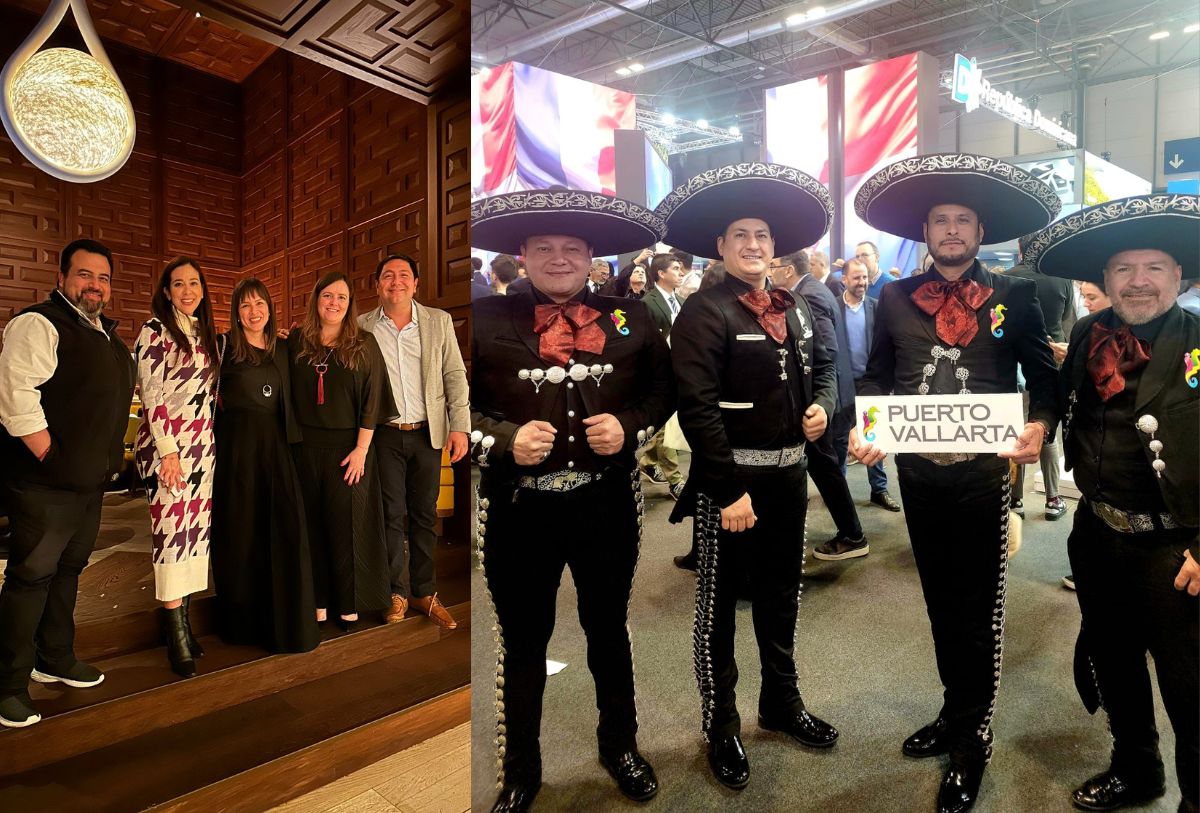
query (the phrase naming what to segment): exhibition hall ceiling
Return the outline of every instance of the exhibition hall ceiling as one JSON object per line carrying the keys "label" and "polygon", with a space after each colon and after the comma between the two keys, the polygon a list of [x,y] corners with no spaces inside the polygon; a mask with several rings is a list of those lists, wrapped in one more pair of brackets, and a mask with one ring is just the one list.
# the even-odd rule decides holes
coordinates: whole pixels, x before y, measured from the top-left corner
{"label": "exhibition hall ceiling", "polygon": [[955,52],[976,58],[991,83],[1024,97],[1089,84],[1153,75],[1175,69],[1196,69],[1200,38],[1193,27],[1200,19],[1195,0],[894,0],[810,0],[801,3],[766,0],[476,0],[472,5],[472,63],[479,68],[514,60],[636,93],[641,104],[696,117],[720,111],[753,111],[761,106],[761,89],[917,50],[933,53],[947,69]]}

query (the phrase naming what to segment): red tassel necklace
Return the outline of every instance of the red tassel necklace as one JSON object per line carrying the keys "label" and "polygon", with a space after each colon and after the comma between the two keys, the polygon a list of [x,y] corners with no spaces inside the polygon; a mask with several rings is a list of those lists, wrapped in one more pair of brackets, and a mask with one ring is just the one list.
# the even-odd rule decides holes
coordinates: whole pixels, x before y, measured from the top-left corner
{"label": "red tassel necklace", "polygon": [[317,392],[317,405],[324,405],[324,375],[329,369],[329,360],[335,348],[329,348],[323,361],[319,363],[314,363],[314,368],[318,375]]}

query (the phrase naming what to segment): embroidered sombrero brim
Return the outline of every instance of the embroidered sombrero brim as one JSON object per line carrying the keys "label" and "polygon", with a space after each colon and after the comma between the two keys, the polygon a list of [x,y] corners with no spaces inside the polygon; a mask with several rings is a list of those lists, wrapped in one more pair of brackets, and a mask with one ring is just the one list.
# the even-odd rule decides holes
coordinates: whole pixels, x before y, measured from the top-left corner
{"label": "embroidered sombrero brim", "polygon": [[1003,243],[1041,229],[1057,215],[1061,207],[1061,200],[1050,186],[1013,164],[988,157],[968,154],[936,154],[903,159],[885,167],[863,182],[855,199],[855,211],[862,220],[880,231],[918,242],[926,241],[922,227],[930,210],[937,205],[956,204],[972,209],[984,227],[983,244]]}
{"label": "embroidered sombrero brim", "polygon": [[717,238],[723,235],[729,225],[739,219],[754,218],[765,221],[771,230],[776,258],[816,243],[828,230],[831,222],[832,200],[827,188],[816,179],[791,167],[762,163],[744,163],[721,167],[701,173],[671,192],[655,210],[667,224],[666,242],[673,247],[701,257],[715,257],[717,253]]}
{"label": "embroidered sombrero brim", "polygon": [[1152,194],[1118,199],[1084,209],[1052,223],[1032,237],[1024,255],[1024,261],[1047,275],[1085,281],[1100,282],[1109,259],[1118,252],[1140,249],[1157,249],[1165,252],[1182,266],[1184,279],[1200,275],[1200,196],[1179,194]]}
{"label": "embroidered sombrero brim", "polygon": [[661,240],[665,229],[663,222],[653,211],[626,200],[592,192],[573,190],[549,191],[542,190],[509,193],[481,199],[472,204],[471,245],[484,250],[516,255],[527,238],[537,235],[567,235],[577,237],[587,242],[595,256],[609,256],[651,247]]}

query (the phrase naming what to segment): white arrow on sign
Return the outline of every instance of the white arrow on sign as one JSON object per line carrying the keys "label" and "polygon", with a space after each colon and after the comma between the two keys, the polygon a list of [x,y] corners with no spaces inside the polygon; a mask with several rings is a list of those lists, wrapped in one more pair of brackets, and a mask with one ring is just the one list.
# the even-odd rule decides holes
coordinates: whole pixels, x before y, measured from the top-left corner
{"label": "white arrow on sign", "polygon": [[1173,157],[1173,159],[1167,163],[1175,169],[1178,169],[1185,163],[1183,159],[1182,160],[1177,152]]}

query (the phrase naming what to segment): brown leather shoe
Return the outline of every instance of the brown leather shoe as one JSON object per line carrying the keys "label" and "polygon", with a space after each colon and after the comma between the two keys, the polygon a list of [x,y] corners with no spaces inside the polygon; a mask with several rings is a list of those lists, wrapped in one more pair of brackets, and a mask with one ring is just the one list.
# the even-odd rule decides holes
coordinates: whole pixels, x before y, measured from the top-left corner
{"label": "brown leather shoe", "polygon": [[385,622],[389,624],[397,623],[404,619],[409,603],[407,599],[399,595],[393,594],[391,597],[391,603],[390,607],[385,614]]}
{"label": "brown leather shoe", "polygon": [[457,629],[457,623],[442,604],[436,594],[426,597],[415,597],[411,599],[410,604],[416,610],[426,615],[437,625],[449,630]]}

